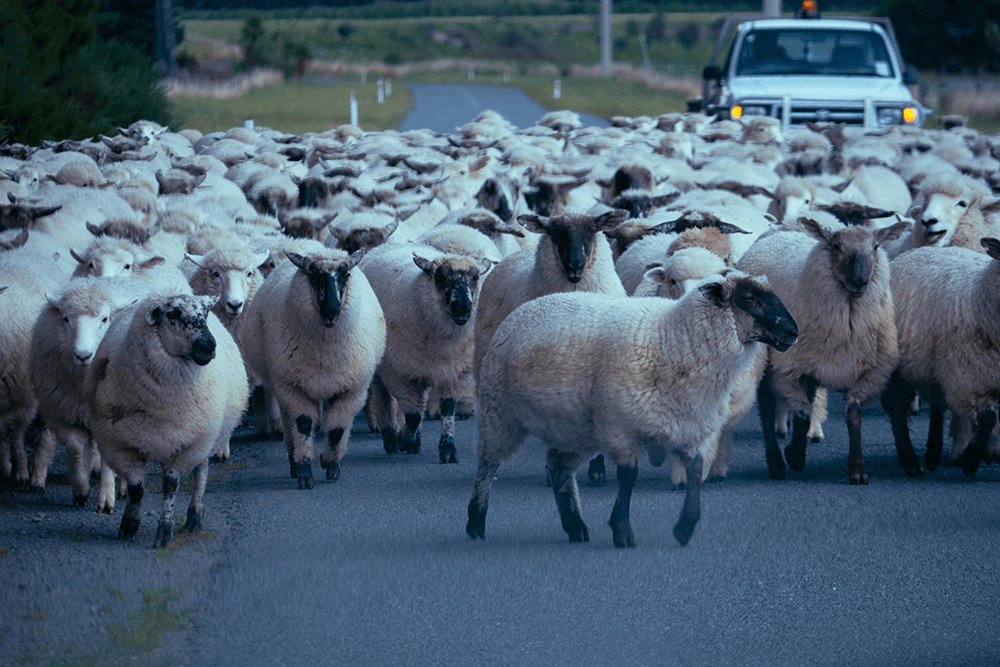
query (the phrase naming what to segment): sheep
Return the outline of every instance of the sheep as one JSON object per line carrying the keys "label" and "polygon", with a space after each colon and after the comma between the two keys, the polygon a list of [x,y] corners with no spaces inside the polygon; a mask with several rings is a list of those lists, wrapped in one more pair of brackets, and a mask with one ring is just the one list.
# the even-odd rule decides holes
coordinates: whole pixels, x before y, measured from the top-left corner
{"label": "sheep", "polygon": [[[1000,334],[996,314],[1000,305],[997,286],[1000,282],[1000,240],[987,236],[980,241],[987,255],[964,248],[918,248],[900,255],[891,261],[891,281],[899,340],[899,363],[882,395],[882,404],[891,421],[901,465],[911,477],[923,473],[911,443],[907,425],[909,406],[916,391],[932,405],[931,429],[925,455],[926,469],[935,470],[941,459],[943,416],[945,409],[952,409],[953,459],[967,475],[974,475],[985,455],[987,461],[996,460],[1000,453],[986,449],[996,423],[1000,385],[996,373]],[[956,419],[962,426],[956,429]]]}
{"label": "sheep", "polygon": [[264,280],[259,267],[270,260],[270,253],[266,250],[255,250],[244,244],[234,244],[217,247],[203,255],[185,255],[195,270],[184,267],[193,293],[197,295],[217,295],[221,297],[212,309],[230,333],[238,339],[236,320],[251,301]]}
{"label": "sheep", "polygon": [[[44,307],[33,327],[30,352],[30,373],[31,385],[38,402],[38,413],[45,425],[67,449],[74,506],[86,506],[90,492],[89,475],[92,465],[84,456],[96,452],[96,447],[90,436],[86,403],[82,392],[86,372],[101,341],[117,311],[125,306],[136,303],[149,291],[143,283],[127,278],[85,278],[72,279]],[[34,491],[44,491],[48,468],[55,452],[52,439],[42,439],[43,446],[36,449],[30,487]],[[113,479],[108,468],[103,465],[97,511],[111,514],[114,509]]]}
{"label": "sheep", "polygon": [[5,316],[0,319],[0,466],[0,475],[13,478],[18,485],[29,484],[28,466],[24,446],[25,434],[37,411],[37,401],[31,388],[29,377],[29,359],[32,327],[47,301],[46,294],[55,294],[70,276],[72,260],[64,255],[54,257],[46,252],[36,254],[33,247],[26,244],[21,247],[0,253],[0,280],[5,289],[0,295],[0,307]]}
{"label": "sheep", "polygon": [[[369,251],[358,266],[366,275],[384,310],[387,327],[386,354],[378,367],[372,389],[371,407],[387,453],[419,454],[421,444],[420,427],[431,387],[437,387],[440,393],[439,405],[442,421],[438,452],[441,463],[458,463],[454,440],[455,393],[463,377],[470,372],[474,338],[473,328],[479,296],[479,278],[493,265],[490,260],[443,253],[428,245],[387,244]],[[405,417],[405,428],[400,439],[395,415],[390,413],[390,398],[396,400]]]}
{"label": "sheep", "polygon": [[376,209],[362,211],[344,216],[343,219],[334,221],[329,227],[330,235],[324,243],[352,254],[362,249],[369,250],[386,242],[398,228],[399,222],[394,214]]}
{"label": "sheep", "polygon": [[733,383],[763,343],[787,350],[798,334],[795,322],[765,280],[729,269],[675,302],[657,298],[617,298],[599,294],[564,293],[544,296],[519,307],[499,327],[485,356],[478,387],[479,412],[476,474],[468,510],[467,535],[483,540],[490,492],[498,467],[517,454],[528,434],[545,440],[551,483],[563,527],[572,542],[589,541],[589,532],[581,517],[575,472],[582,462],[598,451],[606,452],[617,465],[618,495],[610,521],[616,548],[636,545],[629,518],[630,497],[638,474],[638,458],[643,449],[674,451],[684,460],[689,482],[682,512],[672,534],[686,546],[700,517],[700,481],[704,462],[710,460],[713,437],[724,424]]}
{"label": "sheep", "polygon": [[1000,211],[1000,197],[994,196],[984,184],[968,176],[932,173],[925,177],[918,186],[910,214],[916,221],[909,234],[887,248],[891,259],[910,249],[925,246],[941,247],[954,246],[984,252],[978,240],[985,236],[1000,236],[1000,226],[990,218]]}
{"label": "sheep", "polygon": [[772,352],[759,392],[758,401],[770,477],[783,480],[786,468],[774,434],[777,398],[787,401],[795,415],[792,441],[784,450],[789,466],[796,471],[804,469],[809,409],[819,387],[845,391],[849,447],[848,464],[850,484],[868,484],[861,444],[861,408],[865,401],[883,391],[897,359],[896,329],[889,280],[888,258],[880,246],[904,233],[909,224],[901,221],[890,227],[873,230],[857,227],[833,230],[809,218],[801,218],[800,223],[805,232],[783,231],[761,237],[737,262],[736,268],[752,275],[765,275],[797,321],[802,332],[797,345],[788,352]]}
{"label": "sheep", "polygon": [[191,293],[187,278],[177,267],[166,262],[163,256],[153,255],[128,240],[106,236],[97,237],[81,254],[71,249],[70,254],[77,264],[72,277],[92,276],[97,277],[131,276],[144,283],[152,289],[163,292]]}
{"label": "sheep", "polygon": [[203,499],[207,478],[209,455],[224,446],[246,407],[249,389],[243,360],[233,339],[210,310],[217,297],[182,295],[170,296],[154,295],[129,308],[113,321],[97,351],[84,380],[84,392],[90,416],[90,428],[104,463],[126,480],[128,500],[118,532],[119,539],[133,540],[139,529],[147,461],[160,462],[163,472],[163,500],[154,546],[164,547],[173,538],[175,499],[181,473],[194,469],[193,489],[184,530],[193,532],[201,529],[204,513]]}
{"label": "sheep", "polygon": [[353,420],[364,404],[368,388],[386,347],[386,322],[381,306],[364,273],[356,268],[364,253],[350,255],[335,249],[321,248],[304,256],[291,252],[262,285],[244,315],[243,348],[247,365],[279,403],[292,478],[297,478],[300,489],[313,489],[312,463],[315,437],[327,436],[328,444],[320,459],[328,480],[338,480]]}

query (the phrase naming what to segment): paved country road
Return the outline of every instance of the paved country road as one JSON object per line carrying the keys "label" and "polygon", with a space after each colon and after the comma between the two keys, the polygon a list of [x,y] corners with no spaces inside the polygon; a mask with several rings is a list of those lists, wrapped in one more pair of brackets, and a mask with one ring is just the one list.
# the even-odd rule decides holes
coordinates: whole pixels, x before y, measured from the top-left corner
{"label": "paved country road", "polygon": [[[548,110],[518,88],[478,84],[414,84],[408,84],[414,95],[414,109],[404,117],[400,127],[401,131],[425,128],[444,134],[456,132],[457,128],[471,121],[484,110],[494,110],[521,130],[534,125]],[[607,121],[589,114],[579,114],[585,126],[607,127]]]}
{"label": "paved country road", "polygon": [[[458,424],[458,465],[437,464],[438,423],[426,422],[424,454],[389,457],[359,418],[340,479],[302,492],[290,476],[281,442],[234,444],[229,466],[213,465],[206,500],[206,534],[173,550],[152,550],[160,475],[149,475],[142,527],[131,544],[115,540],[122,505],[113,518],[72,506],[68,486],[52,484],[44,498],[3,487],[0,497],[0,665],[97,664],[200,665],[986,665],[1000,662],[996,623],[1000,602],[999,466],[984,466],[971,481],[953,467],[908,480],[897,463],[887,419],[876,407],[865,410],[863,429],[870,482],[866,488],[848,485],[842,403],[832,397],[826,442],[810,447],[806,469],[781,482],[768,479],[755,412],[738,430],[729,480],[704,488],[702,519],[688,547],[679,547],[671,534],[684,494],[671,488],[668,469],[642,465],[632,504],[637,548],[616,550],[607,524],[617,484],[594,487],[581,475],[583,513],[592,541],[572,546],[561,529],[551,492],[543,483],[544,458],[540,442],[530,439],[520,457],[499,469],[483,543],[469,541],[463,532],[474,467],[475,418]],[[928,421],[924,413],[912,420],[918,441]],[[59,460],[52,472],[66,472]]]}

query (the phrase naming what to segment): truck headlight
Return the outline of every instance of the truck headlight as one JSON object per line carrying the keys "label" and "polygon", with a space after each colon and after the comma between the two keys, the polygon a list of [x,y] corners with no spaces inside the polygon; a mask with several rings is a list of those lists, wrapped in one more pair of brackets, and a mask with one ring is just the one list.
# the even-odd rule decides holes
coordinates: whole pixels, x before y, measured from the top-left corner
{"label": "truck headlight", "polygon": [[908,124],[912,124],[917,122],[918,116],[917,109],[914,107],[905,107],[902,113],[903,117],[903,121]]}
{"label": "truck headlight", "polygon": [[756,105],[747,106],[735,105],[730,109],[730,119],[738,119],[744,116],[761,116],[768,115],[769,110],[766,106]]}
{"label": "truck headlight", "polygon": [[877,121],[880,126],[897,125],[902,124],[903,120],[903,110],[898,108],[880,108],[877,113]]}

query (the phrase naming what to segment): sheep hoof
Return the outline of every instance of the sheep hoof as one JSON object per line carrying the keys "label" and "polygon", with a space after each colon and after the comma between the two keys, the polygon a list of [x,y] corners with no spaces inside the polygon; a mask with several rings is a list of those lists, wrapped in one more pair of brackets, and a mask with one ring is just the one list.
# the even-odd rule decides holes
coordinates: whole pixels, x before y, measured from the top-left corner
{"label": "sheep hoof", "polygon": [[391,455],[400,453],[397,435],[394,429],[389,428],[381,432],[384,448],[386,453]]}
{"label": "sheep hoof", "polygon": [[297,478],[298,474],[296,461],[295,463],[292,453],[288,453],[288,458],[290,469],[290,477]]}
{"label": "sheep hoof", "polygon": [[474,415],[474,406],[473,402],[459,401],[457,403],[455,415],[456,419],[462,420],[466,420],[470,418]]}
{"label": "sheep hoof", "polygon": [[209,459],[210,463],[226,463],[229,457],[220,455],[212,455]]}
{"label": "sheep hoof", "polygon": [[627,522],[622,522],[617,525],[613,522],[609,522],[613,531],[613,538],[615,546],[619,548],[635,547],[635,541],[633,532],[629,523]]}
{"label": "sheep hoof", "polygon": [[73,507],[86,507],[88,503],[89,499],[89,493],[85,494],[80,495],[74,494],[73,501]]}
{"label": "sheep hoof", "polygon": [[960,461],[961,468],[966,476],[973,476],[979,468],[983,457],[972,452],[973,448],[969,447],[964,451]]}
{"label": "sheep hoof", "polygon": [[441,464],[454,463],[458,463],[456,446],[453,438],[443,436],[440,441],[439,446],[439,456]]}
{"label": "sheep hoof", "polygon": [[115,511],[115,507],[114,503],[109,502],[105,501],[104,503],[99,503],[95,513],[113,515]]}
{"label": "sheep hoof", "polygon": [[853,472],[850,477],[850,481],[851,485],[868,485],[868,480],[867,475],[865,471],[861,471],[859,472]]}
{"label": "sheep hoof", "polygon": [[297,463],[297,476],[299,488],[300,490],[313,488],[312,460],[308,458],[304,458]]}
{"label": "sheep hoof", "polygon": [[924,475],[924,471],[922,467],[918,463],[914,465],[907,467],[904,469],[908,477],[920,477]]}
{"label": "sheep hoof", "polygon": [[134,538],[138,531],[140,522],[140,518],[137,511],[129,512],[127,508],[121,522],[118,534],[118,538],[122,540],[130,540]]}
{"label": "sheep hoof", "polygon": [[726,473],[714,473],[709,475],[707,481],[711,483],[720,483],[726,481]]}
{"label": "sheep hoof", "polygon": [[164,519],[159,524],[154,544],[154,548],[163,548],[172,540],[173,534],[173,523],[168,519]]}
{"label": "sheep hoof", "polygon": [[804,445],[799,445],[792,443],[784,448],[785,458],[790,468],[795,471],[801,471],[804,469],[806,460],[806,453]]}
{"label": "sheep hoof", "polygon": [[566,533],[567,531],[570,543],[576,543],[589,542],[589,532],[583,521],[578,519],[578,520],[566,528]]}
{"label": "sheep hoof", "polygon": [[45,490],[44,485],[39,485],[33,482],[28,486],[28,493],[39,494],[44,494]]}
{"label": "sheep hoof", "polygon": [[339,462],[337,461],[327,463],[321,459],[321,466],[326,472],[326,479],[330,481],[335,481],[339,479],[341,472],[341,467]]}
{"label": "sheep hoof", "polygon": [[681,519],[675,526],[673,530],[673,534],[681,546],[686,546],[692,535],[697,522],[689,520]]}
{"label": "sheep hoof", "polygon": [[401,443],[399,445],[399,450],[405,454],[416,454],[420,453],[421,445],[420,431],[416,431],[411,438],[404,435]]}
{"label": "sheep hoof", "polygon": [[185,532],[193,533],[201,531],[202,527],[202,521],[204,510],[198,510],[192,507],[189,507],[186,522],[184,528]]}
{"label": "sheep hoof", "polygon": [[591,460],[588,467],[588,478],[593,485],[603,485],[606,481],[606,473],[604,455],[599,455]]}

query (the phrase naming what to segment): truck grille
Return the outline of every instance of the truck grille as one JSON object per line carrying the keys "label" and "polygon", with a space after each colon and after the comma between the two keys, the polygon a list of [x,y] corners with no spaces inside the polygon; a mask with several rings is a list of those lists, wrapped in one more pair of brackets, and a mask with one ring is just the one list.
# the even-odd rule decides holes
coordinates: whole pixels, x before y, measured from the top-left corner
{"label": "truck grille", "polygon": [[[849,125],[862,125],[864,121],[864,103],[860,101],[856,104],[846,104],[842,102],[832,105],[825,105],[821,103],[809,102],[800,102],[793,100],[790,106],[790,115],[789,124],[796,125],[811,122],[824,122],[843,123]],[[779,103],[774,108],[774,115],[783,121],[783,105]]]}

